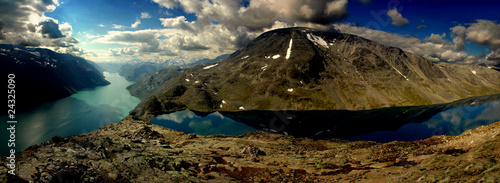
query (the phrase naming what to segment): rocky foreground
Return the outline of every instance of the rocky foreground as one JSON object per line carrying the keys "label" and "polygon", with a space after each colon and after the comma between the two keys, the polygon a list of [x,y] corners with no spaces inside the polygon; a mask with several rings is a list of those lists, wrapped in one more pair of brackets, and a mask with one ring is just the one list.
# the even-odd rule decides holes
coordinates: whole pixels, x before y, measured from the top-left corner
{"label": "rocky foreground", "polygon": [[7,175],[6,158],[0,159],[0,182],[22,182],[26,181],[45,182],[201,182],[356,182],[495,182],[500,182],[500,122],[464,132],[461,136],[436,136],[428,139],[410,142],[379,143],[362,141],[324,140],[314,140],[261,132],[253,132],[234,137],[221,135],[199,136],[176,131],[127,117],[119,123],[106,125],[93,132],[65,138],[55,136],[51,141],[29,147],[26,151],[16,154],[17,164],[16,177]]}

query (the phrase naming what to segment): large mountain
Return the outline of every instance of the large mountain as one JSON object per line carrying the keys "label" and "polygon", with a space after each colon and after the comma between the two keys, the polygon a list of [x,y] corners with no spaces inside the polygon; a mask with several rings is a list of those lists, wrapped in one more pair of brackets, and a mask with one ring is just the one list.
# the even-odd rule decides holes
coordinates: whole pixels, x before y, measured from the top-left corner
{"label": "large mountain", "polygon": [[404,51],[398,48],[386,46],[354,35],[320,31],[307,28],[290,28],[274,30],[264,33],[225,59],[213,64],[194,67],[186,70],[176,78],[164,83],[163,91],[142,102],[131,114],[148,118],[155,115],[185,109],[207,112],[216,111],[264,110],[354,110],[373,109],[392,106],[408,106],[444,103],[468,97],[500,93],[500,72],[482,66],[444,63],[434,63],[422,57]]}
{"label": "large mountain", "polygon": [[67,54],[60,54],[47,49],[33,48],[26,48],[21,46],[0,44],[0,59],[2,63],[0,70],[1,76],[4,77],[4,83],[7,83],[7,74],[15,74],[16,109],[26,108],[39,103],[46,102],[68,96],[80,90],[90,87],[101,86],[109,84],[104,78],[101,72],[95,67],[93,63],[82,58]]}
{"label": "large mountain", "polygon": [[[203,65],[213,63],[223,59],[230,55],[226,54],[225,55],[221,55],[213,59],[203,59],[193,62],[185,64],[174,66],[166,66],[168,67],[157,71],[150,72],[145,74],[144,73],[135,79],[135,83],[127,88],[132,95],[144,100],[155,94],[160,93],[164,90],[166,86],[165,83],[167,83],[172,79],[174,79],[179,76],[182,72],[183,68],[187,68],[199,65]],[[143,68],[139,66],[138,68]]]}

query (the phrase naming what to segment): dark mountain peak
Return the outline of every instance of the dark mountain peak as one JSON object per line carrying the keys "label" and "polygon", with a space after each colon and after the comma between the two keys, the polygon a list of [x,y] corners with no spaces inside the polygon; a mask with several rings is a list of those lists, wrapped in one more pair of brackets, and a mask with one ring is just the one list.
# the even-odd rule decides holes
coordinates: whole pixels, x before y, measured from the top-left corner
{"label": "dark mountain peak", "polygon": [[270,31],[262,34],[227,58],[216,63],[208,64],[187,69],[176,78],[161,85],[162,91],[139,105],[134,112],[140,116],[152,116],[177,110],[188,109],[199,111],[281,110],[353,110],[374,109],[392,106],[424,105],[449,102],[467,97],[500,93],[500,73],[482,66],[440,63],[436,64],[420,56],[405,52],[401,49],[382,45],[354,35],[323,31],[307,28],[289,28]]}
{"label": "dark mountain peak", "polygon": [[27,48],[23,46],[0,44],[0,59],[2,62],[2,66],[0,69],[0,74],[5,76],[8,74],[15,74],[16,86],[16,97],[23,99],[17,101],[18,108],[27,108],[33,105],[65,97],[85,88],[106,85],[110,83],[104,79],[104,77],[101,72],[96,69],[95,64],[83,58],[74,56],[69,54],[65,54],[57,53],[48,49],[38,48]]}

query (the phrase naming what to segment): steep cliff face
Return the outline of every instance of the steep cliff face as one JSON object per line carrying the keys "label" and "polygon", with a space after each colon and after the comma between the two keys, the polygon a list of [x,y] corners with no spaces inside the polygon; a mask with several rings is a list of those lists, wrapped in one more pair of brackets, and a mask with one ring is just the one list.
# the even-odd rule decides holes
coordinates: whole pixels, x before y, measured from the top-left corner
{"label": "steep cliff face", "polygon": [[320,31],[307,28],[289,28],[270,31],[263,34],[225,59],[213,64],[198,66],[185,70],[180,76],[165,83],[163,91],[142,102],[132,113],[138,116],[152,116],[186,108],[201,111],[277,110],[336,110],[341,109],[352,110],[373,109],[392,106],[405,106],[444,103],[467,97],[500,93],[500,72],[481,66],[440,63],[436,64],[420,56],[405,52],[397,48],[385,46],[363,38],[352,35]]}
{"label": "steep cliff face", "polygon": [[16,103],[18,108],[28,107],[38,103],[45,102],[65,97],[85,88],[106,85],[110,83],[104,79],[104,75],[90,62],[82,58],[67,54],[60,54],[47,49],[31,48],[26,48],[21,46],[11,45],[0,45],[0,59],[2,63],[0,70],[1,76],[7,78],[7,74],[15,74]]}

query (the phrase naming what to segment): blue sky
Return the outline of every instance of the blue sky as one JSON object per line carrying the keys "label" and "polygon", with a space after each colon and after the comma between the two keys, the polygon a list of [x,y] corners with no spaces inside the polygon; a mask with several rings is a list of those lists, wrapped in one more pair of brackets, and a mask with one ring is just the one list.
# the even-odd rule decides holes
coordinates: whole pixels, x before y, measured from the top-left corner
{"label": "blue sky", "polygon": [[436,61],[479,63],[497,63],[500,59],[500,3],[493,0],[459,1],[401,0],[318,0],[314,1],[298,0],[108,0],[58,0],[20,1],[0,0],[1,5],[0,18],[0,43],[17,44],[27,46],[48,48],[60,52],[71,53],[95,61],[113,61],[137,59],[150,60],[189,60],[195,58],[213,58],[222,54],[231,53],[260,34],[271,29],[298,26],[304,26],[327,30],[334,28],[344,33],[355,34],[387,45],[399,47],[405,50]]}

